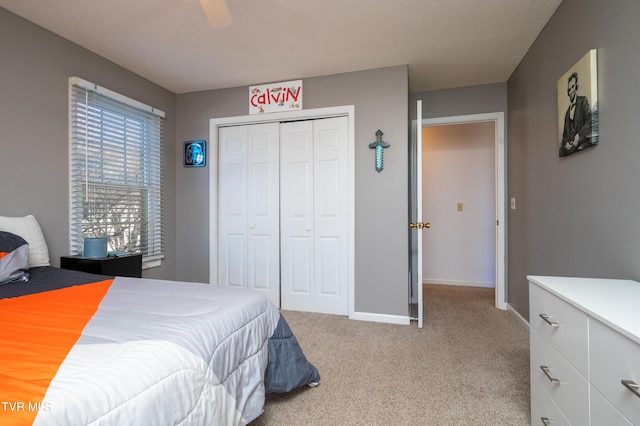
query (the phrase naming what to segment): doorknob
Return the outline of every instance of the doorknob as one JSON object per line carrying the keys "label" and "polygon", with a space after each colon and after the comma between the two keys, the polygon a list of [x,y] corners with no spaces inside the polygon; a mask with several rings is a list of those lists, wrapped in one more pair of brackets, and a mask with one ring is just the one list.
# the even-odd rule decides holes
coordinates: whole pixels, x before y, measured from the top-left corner
{"label": "doorknob", "polygon": [[410,228],[414,228],[421,229],[425,228],[429,229],[430,227],[430,223],[426,222],[428,223],[416,222],[418,223],[410,223]]}

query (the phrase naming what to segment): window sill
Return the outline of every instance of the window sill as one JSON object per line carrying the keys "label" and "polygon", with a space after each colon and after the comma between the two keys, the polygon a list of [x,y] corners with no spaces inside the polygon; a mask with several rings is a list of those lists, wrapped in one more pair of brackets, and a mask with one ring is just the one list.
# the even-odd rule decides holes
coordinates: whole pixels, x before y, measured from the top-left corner
{"label": "window sill", "polygon": [[143,259],[142,266],[142,270],[158,267],[160,267],[162,263],[162,258],[154,258],[150,259]]}

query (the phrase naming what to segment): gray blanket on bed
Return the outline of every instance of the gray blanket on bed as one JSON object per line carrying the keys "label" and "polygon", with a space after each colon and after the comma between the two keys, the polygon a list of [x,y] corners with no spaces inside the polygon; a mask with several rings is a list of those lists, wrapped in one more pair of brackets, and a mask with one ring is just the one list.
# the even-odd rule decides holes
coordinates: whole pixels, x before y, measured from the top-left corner
{"label": "gray blanket on bed", "polygon": [[295,336],[283,316],[281,315],[276,329],[268,343],[269,358],[265,378],[265,383],[266,393],[285,393],[306,385],[317,385],[320,381],[320,377],[318,371],[315,366],[308,362]]}

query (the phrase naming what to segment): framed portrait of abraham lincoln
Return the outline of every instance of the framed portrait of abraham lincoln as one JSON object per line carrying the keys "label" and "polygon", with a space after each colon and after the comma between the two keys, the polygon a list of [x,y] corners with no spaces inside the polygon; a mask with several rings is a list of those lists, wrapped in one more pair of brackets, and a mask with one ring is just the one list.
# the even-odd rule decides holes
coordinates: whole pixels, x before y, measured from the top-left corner
{"label": "framed portrait of abraham lincoln", "polygon": [[592,49],[560,78],[557,83],[558,105],[558,126],[559,156],[564,157],[594,146],[598,144],[598,101],[597,78],[597,49]]}

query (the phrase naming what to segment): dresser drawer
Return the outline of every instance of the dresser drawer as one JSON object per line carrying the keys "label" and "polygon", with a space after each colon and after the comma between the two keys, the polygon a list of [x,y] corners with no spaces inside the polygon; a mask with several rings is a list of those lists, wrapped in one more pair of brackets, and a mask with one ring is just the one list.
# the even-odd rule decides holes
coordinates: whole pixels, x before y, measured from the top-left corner
{"label": "dresser drawer", "polygon": [[542,386],[572,425],[589,425],[589,385],[585,378],[574,368],[542,337],[536,331],[532,329],[530,342],[531,360],[531,370],[532,380],[537,380]]}
{"label": "dresser drawer", "polygon": [[604,398],[597,389],[591,387],[591,426],[633,426],[611,403]]}
{"label": "dresser drawer", "polygon": [[587,378],[588,370],[588,315],[558,297],[535,284],[530,282],[530,327],[535,330],[542,336],[583,375]]}
{"label": "dresser drawer", "polygon": [[[598,321],[591,318],[589,326],[590,344],[590,383],[601,392],[605,398],[609,401],[633,424],[640,425],[640,397],[623,385],[622,380],[628,380],[640,386],[640,345]],[[640,388],[636,392],[640,394]]]}
{"label": "dresser drawer", "polygon": [[531,376],[531,426],[544,426],[548,425],[559,426],[570,426],[570,424],[545,390],[535,377]]}

